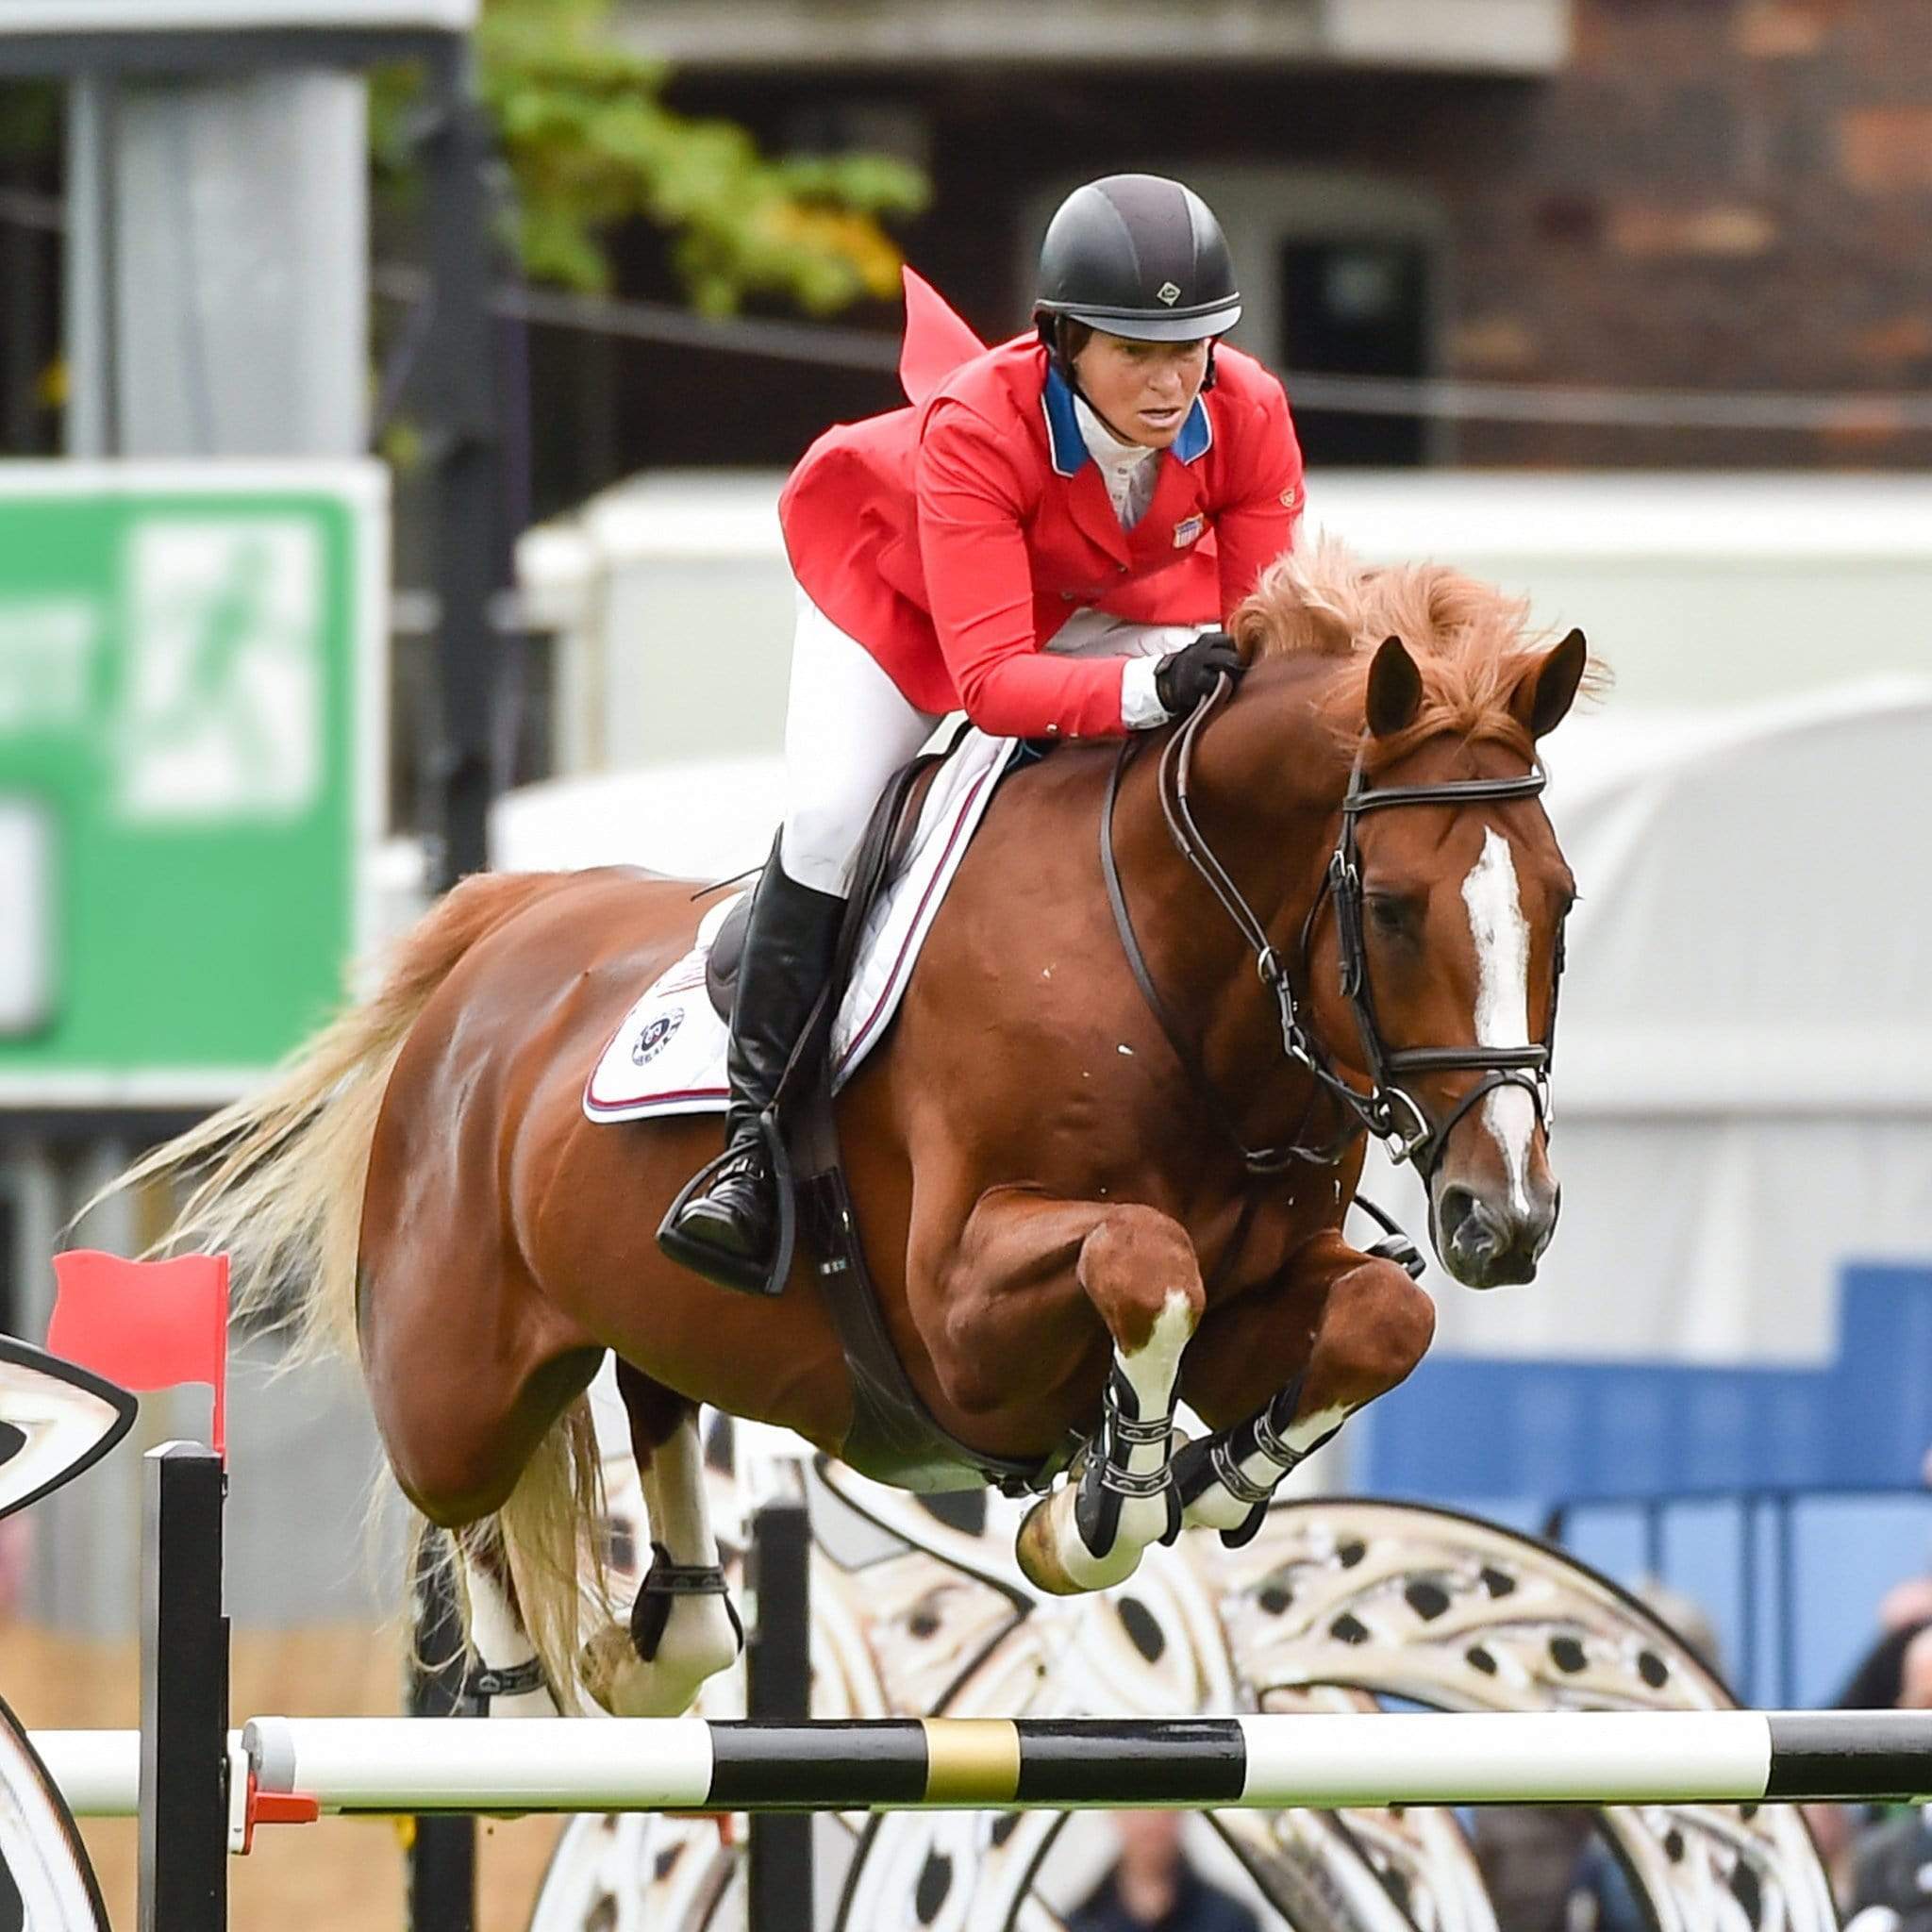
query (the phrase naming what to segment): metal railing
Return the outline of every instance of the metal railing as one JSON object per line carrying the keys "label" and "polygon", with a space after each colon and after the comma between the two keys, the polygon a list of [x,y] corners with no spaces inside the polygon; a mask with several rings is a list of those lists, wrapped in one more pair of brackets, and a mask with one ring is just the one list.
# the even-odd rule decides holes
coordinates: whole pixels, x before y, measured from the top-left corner
{"label": "metal railing", "polygon": [[[1928,1558],[1932,1558],[1932,1491],[1913,1485],[1874,1485],[1763,1486],[1565,1498],[1552,1505],[1541,1524],[1545,1538],[1587,1557],[1593,1529],[1600,1537],[1609,1517],[1634,1518],[1642,1574],[1682,1591],[1688,1581],[1671,1548],[1674,1521],[1698,1511],[1731,1512],[1736,1551],[1731,1594],[1737,1608],[1734,1649],[1724,1660],[1724,1674],[1749,1703],[1790,1707],[1800,1704],[1802,1598],[1799,1574],[1801,1514],[1886,1502],[1915,1508],[1924,1520]],[[1844,1620],[1848,1630],[1858,1618],[1866,1641],[1879,1635],[1875,1604],[1862,1600]],[[1686,1593],[1701,1598],[1708,1592],[1692,1585]],[[1856,1653],[1846,1654],[1848,1673]]]}

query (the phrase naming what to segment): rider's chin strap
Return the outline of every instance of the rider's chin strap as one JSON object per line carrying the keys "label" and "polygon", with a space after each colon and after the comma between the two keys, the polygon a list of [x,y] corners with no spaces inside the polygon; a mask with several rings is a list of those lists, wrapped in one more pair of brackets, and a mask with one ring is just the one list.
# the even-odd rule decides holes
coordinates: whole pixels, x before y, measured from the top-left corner
{"label": "rider's chin strap", "polygon": [[[1050,367],[1058,372],[1072,392],[1093,407],[1080,387],[1071,358],[1063,350],[1061,337],[1062,325],[1072,318],[1055,315],[1041,315],[1037,320],[1036,326],[1040,341],[1046,351]],[[1203,379],[1197,395],[1206,393],[1217,386],[1216,352],[1220,338],[1209,338]]]}

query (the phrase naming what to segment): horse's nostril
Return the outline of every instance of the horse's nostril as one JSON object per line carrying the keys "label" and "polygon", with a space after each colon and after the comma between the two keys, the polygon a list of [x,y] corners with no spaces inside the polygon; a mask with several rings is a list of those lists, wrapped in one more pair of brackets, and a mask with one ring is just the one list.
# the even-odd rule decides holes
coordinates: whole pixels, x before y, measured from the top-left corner
{"label": "horse's nostril", "polygon": [[1500,1260],[1508,1244],[1508,1231],[1474,1191],[1453,1184],[1443,1190],[1438,1210],[1439,1234],[1445,1258],[1452,1257],[1459,1272],[1485,1274]]}
{"label": "horse's nostril", "polygon": [[1478,1202],[1473,1191],[1459,1184],[1450,1184],[1441,1191],[1437,1207],[1437,1224],[1441,1239],[1445,1242],[1454,1241],[1470,1215],[1478,1210]]}
{"label": "horse's nostril", "polygon": [[1455,1239],[1456,1247],[1473,1262],[1486,1264],[1495,1259],[1502,1251],[1503,1241],[1498,1232],[1486,1217],[1477,1212],[1468,1218]]}

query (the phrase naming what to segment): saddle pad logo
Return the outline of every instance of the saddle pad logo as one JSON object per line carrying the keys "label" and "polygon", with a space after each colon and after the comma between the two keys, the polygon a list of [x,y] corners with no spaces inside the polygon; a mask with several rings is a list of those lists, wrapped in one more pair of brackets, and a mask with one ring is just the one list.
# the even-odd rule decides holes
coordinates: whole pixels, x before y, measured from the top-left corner
{"label": "saddle pad logo", "polygon": [[1181,289],[1170,280],[1164,282],[1157,291],[1158,299],[1167,306],[1171,308],[1176,303],[1182,292]]}
{"label": "saddle pad logo", "polygon": [[674,1007],[655,1017],[641,1031],[632,1049],[631,1058],[635,1064],[641,1066],[651,1061],[665,1048],[680,1027],[685,1012],[681,1007]]}
{"label": "saddle pad logo", "polygon": [[1186,547],[1198,540],[1205,530],[1205,517],[1200,514],[1193,514],[1174,525],[1173,541],[1174,547]]}

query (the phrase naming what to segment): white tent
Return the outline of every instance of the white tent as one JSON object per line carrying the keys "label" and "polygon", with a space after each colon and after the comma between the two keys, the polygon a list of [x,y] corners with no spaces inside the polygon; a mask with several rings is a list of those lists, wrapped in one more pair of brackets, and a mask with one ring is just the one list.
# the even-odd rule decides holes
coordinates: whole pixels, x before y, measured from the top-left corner
{"label": "white tent", "polygon": [[[1885,680],[1733,711],[1577,718],[1551,739],[1549,808],[1579,885],[1557,1047],[1553,1158],[1564,1190],[1561,1226],[1534,1287],[1475,1296],[1436,1273],[1440,1346],[1492,1357],[1820,1363],[1833,1352],[1837,1274],[1846,1257],[1932,1262],[1932,888],[1924,843],[1932,819],[1932,682]],[[1421,1195],[1409,1179],[1378,1176],[1373,1185],[1422,1226]]]}

